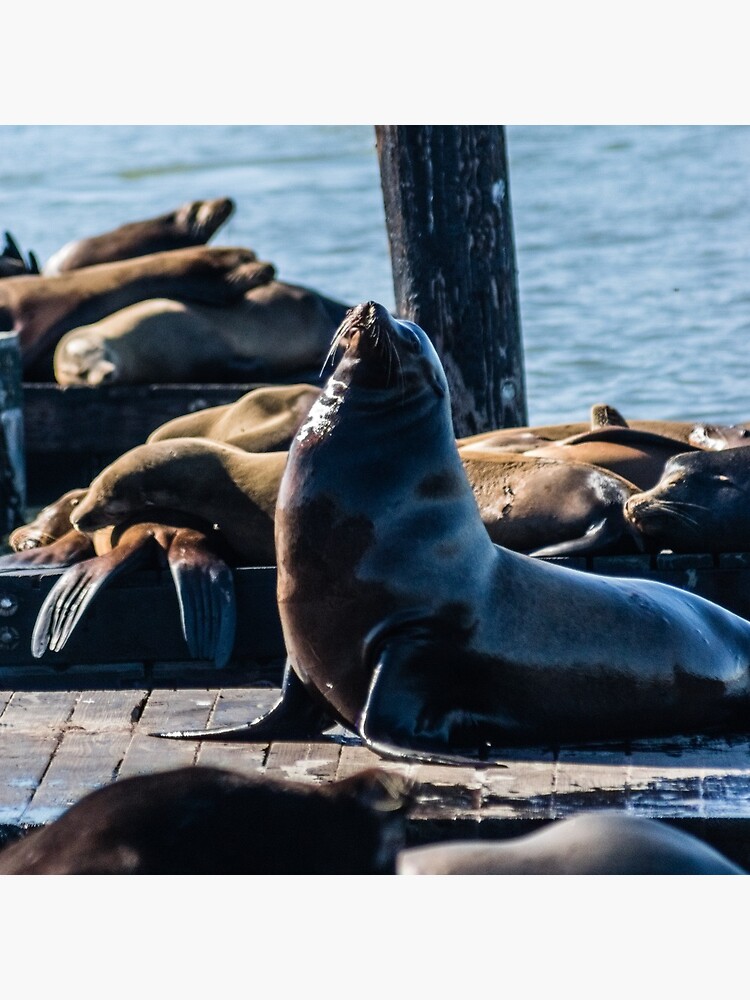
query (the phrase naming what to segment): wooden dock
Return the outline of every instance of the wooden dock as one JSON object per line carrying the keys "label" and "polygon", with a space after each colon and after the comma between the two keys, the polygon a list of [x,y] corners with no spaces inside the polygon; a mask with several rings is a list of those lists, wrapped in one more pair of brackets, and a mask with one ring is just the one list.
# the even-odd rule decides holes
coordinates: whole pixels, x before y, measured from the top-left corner
{"label": "wooden dock", "polygon": [[463,837],[505,837],[524,833],[544,823],[588,809],[615,808],[667,820],[707,840],[737,862],[750,869],[750,736],[686,737],[591,746],[541,747],[504,753],[498,765],[459,767],[383,761],[342,729],[331,730],[330,739],[311,742],[234,743],[160,740],[150,733],[167,728],[198,728],[241,723],[262,713],[278,698],[281,662],[218,672],[195,663],[72,666],[63,672],[43,665],[24,672],[0,666],[0,838],[7,842],[28,829],[50,822],[85,794],[125,777],[179,767],[209,765],[315,783],[332,781],[374,765],[405,773],[414,784],[415,798],[407,820],[410,845]]}

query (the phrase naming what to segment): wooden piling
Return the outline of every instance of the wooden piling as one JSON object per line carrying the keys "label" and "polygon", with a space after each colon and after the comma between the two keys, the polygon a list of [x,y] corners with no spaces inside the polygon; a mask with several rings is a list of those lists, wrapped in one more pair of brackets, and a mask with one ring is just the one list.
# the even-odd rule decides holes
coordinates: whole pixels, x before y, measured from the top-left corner
{"label": "wooden piling", "polygon": [[397,314],[418,323],[433,340],[446,372],[450,388],[456,436],[465,436],[496,428],[528,424],[516,263],[504,128],[500,126],[375,125],[376,139],[392,263]]}
{"label": "wooden piling", "polygon": [[17,334],[13,332],[0,332],[0,535],[4,538],[16,527],[26,521],[26,477],[24,443],[22,393],[22,371],[20,351]]}

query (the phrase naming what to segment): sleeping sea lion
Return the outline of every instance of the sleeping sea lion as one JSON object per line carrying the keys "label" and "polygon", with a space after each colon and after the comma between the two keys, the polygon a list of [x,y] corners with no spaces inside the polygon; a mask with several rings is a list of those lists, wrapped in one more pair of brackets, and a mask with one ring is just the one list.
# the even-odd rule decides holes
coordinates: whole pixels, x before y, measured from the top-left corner
{"label": "sleeping sea lion", "polygon": [[0,329],[18,332],[24,377],[41,377],[47,372],[41,360],[49,353],[51,374],[51,355],[60,337],[69,330],[86,323],[91,323],[132,303],[158,296],[163,296],[219,306],[240,299],[246,291],[273,278],[274,270],[271,264],[257,261],[254,252],[240,248],[191,247],[184,249],[85,268],[51,277],[27,275],[0,280]]}
{"label": "sleeping sea lion", "polygon": [[147,439],[147,443],[174,438],[201,437],[234,445],[246,451],[259,452],[287,450],[296,432],[321,392],[319,387],[304,383],[263,386],[251,390],[233,403],[206,408],[171,419],[154,430]]}
{"label": "sleeping sea lion", "polygon": [[125,224],[103,234],[71,241],[57,251],[45,262],[42,272],[45,276],[53,276],[73,269],[193,246],[204,245],[234,212],[235,204],[229,197],[189,202],[172,211],[150,219]]}
{"label": "sleeping sea lion", "polygon": [[750,716],[750,623],[693,594],[655,581],[597,576],[519,554],[490,542],[454,439],[447,379],[428,335],[414,323],[396,320],[380,305],[369,301],[350,311],[335,338],[345,351],[291,447],[281,483],[275,517],[278,607],[288,658],[280,699],[268,713],[240,727],[158,734],[176,738],[262,740],[320,736],[334,720],[354,731],[368,748],[384,757],[442,763],[491,762],[506,748],[746,727]]}
{"label": "sleeping sea lion", "polygon": [[697,424],[690,433],[689,443],[704,450],[721,451],[750,445],[750,429],[742,424],[731,425]]}
{"label": "sleeping sea lion", "polygon": [[634,529],[660,546],[678,552],[727,552],[750,551],[750,451],[742,447],[715,452],[699,451],[674,456],[665,466],[662,477],[651,489],[636,493],[624,503],[624,516]]}
{"label": "sleeping sea lion", "polygon": [[745,871],[715,849],[695,836],[657,820],[612,810],[601,810],[554,821],[531,833],[501,841],[479,840],[460,840],[407,848],[398,853],[396,867],[398,875],[744,875]]}
{"label": "sleeping sea lion", "polygon": [[27,833],[0,850],[0,875],[386,875],[395,873],[395,858],[406,842],[406,813],[410,800],[409,782],[399,775],[371,768],[327,784],[304,783],[199,765],[124,778],[87,794],[59,817],[43,827]]}
{"label": "sleeping sea lion", "polygon": [[70,330],[58,343],[53,360],[55,379],[63,385],[133,384],[159,382],[247,381],[283,378],[297,372],[320,369],[332,336],[348,308],[307,288],[273,280],[259,285],[234,301],[219,305],[205,305],[194,302],[179,302],[164,298],[147,299]]}

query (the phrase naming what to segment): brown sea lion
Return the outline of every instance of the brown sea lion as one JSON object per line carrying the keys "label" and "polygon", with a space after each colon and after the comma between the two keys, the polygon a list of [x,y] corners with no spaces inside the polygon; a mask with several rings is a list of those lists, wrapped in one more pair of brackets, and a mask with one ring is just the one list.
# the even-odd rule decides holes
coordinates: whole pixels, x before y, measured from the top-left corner
{"label": "brown sea lion", "polygon": [[472,487],[482,521],[492,541],[515,551],[537,556],[630,553],[643,549],[624,517],[622,504],[639,489],[621,477],[595,466],[512,453],[507,455],[498,452],[491,457],[472,457],[471,451],[459,448],[464,470]]}
{"label": "brown sea lion", "polygon": [[415,323],[395,320],[383,307],[370,301],[352,309],[335,337],[345,353],[292,444],[280,487],[275,520],[278,607],[288,658],[280,699],[267,714],[242,726],[160,734],[177,738],[220,739],[312,738],[336,721],[354,731],[372,751],[386,757],[442,763],[496,762],[505,747],[606,740],[746,727],[750,716],[750,623],[696,595],[655,581],[598,576],[519,554],[490,542],[454,440],[447,379],[430,339]]}
{"label": "brown sea lion", "polygon": [[581,462],[601,467],[615,473],[632,483],[641,490],[648,489],[660,479],[666,462],[677,454],[697,449],[692,446],[666,436],[629,427],[609,426],[582,433],[524,452],[528,456],[544,457]]}
{"label": "brown sea lion", "polygon": [[229,197],[189,202],[172,211],[150,219],[125,224],[103,234],[71,241],[57,251],[45,262],[42,272],[45,276],[53,276],[73,269],[193,246],[204,245],[234,212],[235,204]]}
{"label": "brown sea lion", "polygon": [[612,810],[601,810],[554,821],[530,833],[500,841],[480,840],[459,840],[406,848],[397,856],[396,871],[397,875],[742,875],[748,873],[715,849],[695,836],[657,820]]}
{"label": "brown sea lion", "polygon": [[70,331],[58,343],[53,360],[55,379],[63,385],[133,384],[159,382],[254,381],[284,377],[297,372],[321,369],[331,338],[348,307],[301,286],[271,280],[246,292],[241,298],[223,305],[205,305],[158,298],[138,302]]}
{"label": "brown sea lion", "polygon": [[174,418],[161,425],[148,436],[147,443],[173,438],[202,437],[234,445],[246,451],[259,452],[287,450],[296,432],[321,392],[319,387],[305,383],[263,386],[249,391],[234,403],[206,408]]}
{"label": "brown sea lion", "polygon": [[674,456],[665,466],[662,477],[651,489],[637,493],[628,499],[624,506],[624,516],[634,529],[663,548],[679,552],[721,552],[750,551],[750,451],[740,447],[717,452],[697,451]]}
{"label": "brown sea lion", "polygon": [[51,355],[60,337],[69,330],[100,319],[135,302],[160,296],[208,304],[221,305],[240,299],[246,291],[273,278],[274,270],[271,264],[257,261],[254,252],[240,248],[191,247],[119,262],[101,264],[51,277],[27,275],[0,280],[0,328],[18,332],[24,375],[27,379],[36,372],[35,363],[49,353],[51,374]]}
{"label": "brown sea lion", "polygon": [[69,491],[52,503],[46,506],[29,522],[16,528],[9,536],[8,543],[15,552],[50,544],[71,529],[70,514],[79,501],[86,492],[86,487]]}
{"label": "brown sea lion", "polygon": [[696,424],[690,434],[689,443],[704,450],[721,451],[750,445],[750,429],[742,424],[728,425],[704,424]]}
{"label": "brown sea lion", "polygon": [[327,784],[304,783],[198,765],[124,778],[89,793],[47,825],[29,832],[0,850],[0,875],[394,875],[396,855],[406,842],[406,813],[410,798],[409,782],[399,775],[371,768]]}

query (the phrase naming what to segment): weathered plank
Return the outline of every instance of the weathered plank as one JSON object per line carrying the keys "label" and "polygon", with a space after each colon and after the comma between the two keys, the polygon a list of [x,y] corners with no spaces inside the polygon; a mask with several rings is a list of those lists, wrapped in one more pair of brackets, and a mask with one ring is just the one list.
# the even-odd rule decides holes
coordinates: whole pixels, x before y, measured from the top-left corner
{"label": "weathered plank", "polygon": [[188,690],[157,690],[151,692],[146,702],[139,722],[119,772],[120,778],[132,775],[153,773],[157,771],[196,764],[198,744],[193,741],[159,739],[152,736],[151,732],[178,729],[206,728],[219,690]]}

